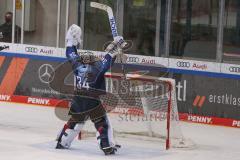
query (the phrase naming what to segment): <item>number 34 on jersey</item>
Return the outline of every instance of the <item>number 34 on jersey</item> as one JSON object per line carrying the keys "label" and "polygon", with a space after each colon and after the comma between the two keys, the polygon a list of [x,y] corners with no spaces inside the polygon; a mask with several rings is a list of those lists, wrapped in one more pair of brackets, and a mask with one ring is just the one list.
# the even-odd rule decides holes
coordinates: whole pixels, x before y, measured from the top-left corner
{"label": "number 34 on jersey", "polygon": [[82,77],[78,76],[76,77],[77,83],[77,87],[78,89],[85,88],[89,89],[90,88],[89,83],[85,80],[87,79],[83,80],[82,81]]}

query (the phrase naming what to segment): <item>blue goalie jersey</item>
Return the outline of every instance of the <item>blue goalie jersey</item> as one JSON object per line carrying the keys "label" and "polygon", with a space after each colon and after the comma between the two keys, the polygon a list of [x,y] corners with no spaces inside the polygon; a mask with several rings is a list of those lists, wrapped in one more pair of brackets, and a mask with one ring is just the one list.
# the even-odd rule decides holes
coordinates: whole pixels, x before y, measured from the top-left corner
{"label": "blue goalie jersey", "polygon": [[115,60],[110,54],[106,54],[103,59],[90,64],[83,64],[80,60],[81,57],[78,55],[77,50],[75,46],[71,46],[73,47],[67,47],[66,52],[66,56],[68,59],[72,64],[73,71],[76,78],[76,85],[77,89],[86,88],[98,89],[105,90],[105,84],[104,75],[110,68],[114,62]]}

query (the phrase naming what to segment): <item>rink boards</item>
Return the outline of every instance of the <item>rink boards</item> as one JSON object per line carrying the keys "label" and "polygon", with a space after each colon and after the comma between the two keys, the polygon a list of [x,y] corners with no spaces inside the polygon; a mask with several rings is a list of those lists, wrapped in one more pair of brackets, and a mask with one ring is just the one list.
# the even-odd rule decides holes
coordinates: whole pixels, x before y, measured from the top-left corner
{"label": "rink boards", "polygon": [[[200,123],[222,125],[240,128],[240,97],[239,92],[240,66],[234,64],[230,64],[180,59],[141,56],[137,55],[128,55],[127,60],[126,68],[130,70],[148,70],[153,75],[160,75],[166,77],[174,78],[176,81],[178,107],[182,120]],[[0,52],[0,100],[4,101],[24,103],[51,106],[61,103],[57,106],[68,106],[67,97],[57,91],[50,89],[49,84],[52,79],[48,72],[53,71],[63,63],[66,62],[64,49],[50,47],[1,43],[0,45],[8,45],[9,49]],[[73,82],[73,78],[70,74],[67,78],[66,82],[71,85]],[[100,58],[105,54],[101,51],[100,53],[96,53]],[[65,70],[71,70],[68,65]],[[83,52],[87,51],[79,51]]]}

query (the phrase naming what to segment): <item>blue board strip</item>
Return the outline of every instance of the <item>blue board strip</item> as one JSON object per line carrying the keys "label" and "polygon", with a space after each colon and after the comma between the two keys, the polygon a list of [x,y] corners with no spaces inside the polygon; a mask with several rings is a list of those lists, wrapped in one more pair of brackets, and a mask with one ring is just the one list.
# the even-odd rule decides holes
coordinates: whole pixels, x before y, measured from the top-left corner
{"label": "blue board strip", "polygon": [[[240,79],[240,75],[229,74],[223,73],[210,72],[204,71],[185,70],[181,69],[167,68],[162,68],[151,66],[147,66],[147,69],[152,70],[156,70],[164,72],[174,73],[185,74],[193,75],[204,76],[218,78],[223,78],[236,79]],[[127,64],[127,66],[133,67],[137,68],[141,70],[146,70],[146,66],[139,65],[135,64]]]}
{"label": "blue board strip", "polygon": [[36,55],[22,54],[16,53],[0,52],[0,56],[12,57],[27,58],[35,60],[39,60],[50,61],[58,62],[62,62],[66,61],[66,58],[58,57],[42,56]]}

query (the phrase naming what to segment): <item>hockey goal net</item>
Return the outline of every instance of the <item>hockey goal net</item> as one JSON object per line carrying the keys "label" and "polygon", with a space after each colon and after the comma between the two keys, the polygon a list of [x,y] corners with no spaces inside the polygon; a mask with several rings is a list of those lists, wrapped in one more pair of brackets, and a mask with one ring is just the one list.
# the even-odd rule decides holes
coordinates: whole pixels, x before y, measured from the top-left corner
{"label": "hockey goal net", "polygon": [[[187,140],[183,136],[179,122],[178,110],[177,106],[175,81],[174,79],[158,77],[146,76],[135,74],[127,74],[123,79],[123,75],[118,73],[107,73],[105,77],[106,81],[106,91],[110,93],[114,96],[103,96],[101,99],[104,106],[109,110],[111,110],[110,114],[109,112],[110,121],[113,127],[114,133],[117,137],[134,137],[132,136],[143,138],[149,140],[159,140],[165,144],[166,149],[172,148],[189,148],[192,144]],[[87,126],[88,131],[86,132],[91,132]]]}

